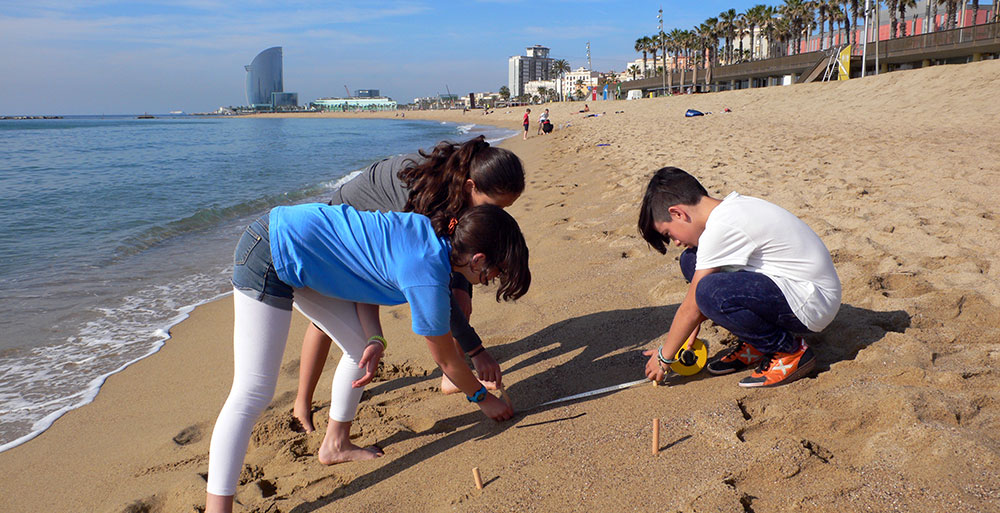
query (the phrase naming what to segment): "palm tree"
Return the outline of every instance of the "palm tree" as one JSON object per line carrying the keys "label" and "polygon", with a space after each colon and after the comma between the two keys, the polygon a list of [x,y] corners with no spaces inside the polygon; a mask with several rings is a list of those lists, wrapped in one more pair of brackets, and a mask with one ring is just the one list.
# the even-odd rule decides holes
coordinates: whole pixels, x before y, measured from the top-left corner
{"label": "palm tree", "polygon": [[648,50],[652,53],[654,70],[654,78],[657,73],[655,69],[656,67],[658,51],[659,47],[660,47],[658,34],[651,36],[647,36],[643,39],[647,40],[647,46]]}
{"label": "palm tree", "polygon": [[558,77],[558,81],[556,82],[557,88],[557,95],[559,95],[559,102],[564,100],[562,88],[563,77],[565,73],[571,70],[570,66],[567,60],[563,59],[555,59],[551,65],[551,72],[556,74]]}
{"label": "palm tree", "polygon": [[727,65],[732,63],[732,45],[734,40],[735,24],[737,13],[734,9],[730,9],[719,14],[719,18],[721,26],[721,30],[724,36],[725,40],[724,56]]}
{"label": "palm tree", "polygon": [[756,44],[756,28],[764,22],[764,12],[768,6],[760,4],[748,9],[744,14],[746,21],[746,25],[751,39],[750,46],[750,60],[754,60],[754,56]]}
{"label": "palm tree", "polygon": [[748,22],[745,13],[737,16],[737,17],[734,23],[736,33],[739,43],[739,49],[737,62],[742,62],[744,59],[744,47],[743,43],[745,34],[748,26]]}
{"label": "palm tree", "polygon": [[575,83],[576,88],[575,91],[577,98],[582,100],[584,96],[583,88],[584,86],[584,82],[582,78],[577,80]]}
{"label": "palm tree", "polygon": [[632,79],[635,80],[636,76],[639,72],[639,67],[634,64],[631,64],[627,70],[632,76]]}
{"label": "palm tree", "polygon": [[807,10],[810,12],[810,19],[812,7],[802,0],[784,0],[785,3],[779,10],[784,19],[788,20],[788,29],[793,37],[794,48],[791,55],[798,54],[801,49],[801,43],[805,26],[805,14]]}
{"label": "palm tree", "polygon": [[501,97],[506,101],[509,100],[511,94],[510,91],[507,86],[501,86],[498,92]]}
{"label": "palm tree", "polygon": [[708,86],[710,82],[713,62],[713,52],[718,43],[718,27],[719,23],[717,18],[709,18],[698,27],[699,45],[699,52],[704,56],[703,63],[705,71],[705,85]]}
{"label": "palm tree", "polygon": [[634,51],[643,53],[643,74],[645,77],[645,70],[647,66],[647,54],[646,45],[644,39],[646,38],[637,38],[634,45]]}
{"label": "palm tree", "polygon": [[906,9],[909,7],[916,7],[916,0],[898,0],[898,7],[901,23],[901,37],[907,37],[907,28],[905,19],[906,13]]}
{"label": "palm tree", "polygon": [[814,0],[814,4],[818,13],[817,20],[819,30],[819,49],[824,50],[824,44],[823,44],[825,32],[825,23],[827,19],[830,6],[830,0]]}
{"label": "palm tree", "polygon": [[[680,49],[684,35],[683,31],[675,28],[667,35],[669,39],[668,43],[670,50],[673,54],[674,71],[681,71],[680,83],[683,84],[683,73],[680,67]],[[672,91],[672,73],[667,75],[668,79],[668,90]]]}
{"label": "palm tree", "polygon": [[544,86],[539,86],[537,92],[538,97],[542,100],[546,99],[550,92],[548,88]]}
{"label": "palm tree", "polygon": [[828,48],[832,48],[834,44],[835,26],[836,22],[840,21],[843,15],[843,14],[839,6],[834,3],[830,3],[828,7],[829,38],[829,43]]}

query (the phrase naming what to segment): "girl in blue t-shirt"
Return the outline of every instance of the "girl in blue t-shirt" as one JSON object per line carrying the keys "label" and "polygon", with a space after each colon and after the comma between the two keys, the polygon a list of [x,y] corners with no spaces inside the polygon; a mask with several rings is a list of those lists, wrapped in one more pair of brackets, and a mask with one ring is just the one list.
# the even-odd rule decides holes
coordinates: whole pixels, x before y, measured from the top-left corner
{"label": "girl in blue t-shirt", "polygon": [[[470,371],[449,332],[449,273],[461,272],[473,285],[499,279],[498,296],[513,300],[525,295],[530,284],[528,250],[516,221],[500,207],[489,205],[476,206],[437,230],[429,218],[415,213],[360,212],[346,205],[311,204],[276,208],[247,227],[234,254],[234,384],[213,430],[209,462],[207,512],[231,511],[234,494],[253,425],[272,399],[290,325],[292,304],[333,338],[353,365],[340,367],[334,380],[330,422],[318,455],[322,463],[375,458],[383,455],[378,447],[360,448],[350,442],[350,429],[364,386],[371,381],[386,349],[376,305],[410,304],[413,331],[426,338],[431,355],[451,381],[491,419],[506,420],[513,414],[508,405],[488,392]],[[341,372],[350,366],[354,373]]]}

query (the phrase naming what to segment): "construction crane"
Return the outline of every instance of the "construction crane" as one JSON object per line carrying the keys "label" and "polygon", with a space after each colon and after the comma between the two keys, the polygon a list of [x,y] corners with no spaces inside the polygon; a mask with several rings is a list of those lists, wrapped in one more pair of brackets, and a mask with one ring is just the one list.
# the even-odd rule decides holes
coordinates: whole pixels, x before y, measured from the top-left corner
{"label": "construction crane", "polygon": [[346,85],[344,85],[345,90],[347,93],[347,97],[350,98],[351,96],[351,95],[350,91]]}

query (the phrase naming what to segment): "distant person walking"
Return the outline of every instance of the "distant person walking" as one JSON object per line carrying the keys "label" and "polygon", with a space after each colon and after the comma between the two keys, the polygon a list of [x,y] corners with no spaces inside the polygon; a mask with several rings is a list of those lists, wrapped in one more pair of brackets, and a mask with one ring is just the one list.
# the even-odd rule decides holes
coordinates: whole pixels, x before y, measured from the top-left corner
{"label": "distant person walking", "polygon": [[523,120],[523,128],[524,126],[523,139],[526,140],[527,138],[527,134],[529,129],[531,108],[527,108],[524,115]]}

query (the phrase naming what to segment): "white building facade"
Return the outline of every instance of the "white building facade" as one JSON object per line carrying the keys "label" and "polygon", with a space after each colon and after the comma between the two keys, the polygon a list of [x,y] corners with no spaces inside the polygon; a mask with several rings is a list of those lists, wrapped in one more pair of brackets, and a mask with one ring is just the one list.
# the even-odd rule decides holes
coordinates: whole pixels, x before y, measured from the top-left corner
{"label": "white building facade", "polygon": [[512,98],[525,93],[525,84],[531,81],[550,79],[552,63],[555,60],[549,57],[549,48],[537,45],[526,48],[526,55],[511,56],[508,61],[508,86]]}
{"label": "white building facade", "polygon": [[[600,73],[582,67],[576,70],[567,73],[562,77],[561,91],[564,96],[578,96],[577,92],[580,88],[585,95],[589,87],[596,87],[599,81]],[[582,88],[578,86],[577,81],[582,81]]]}

